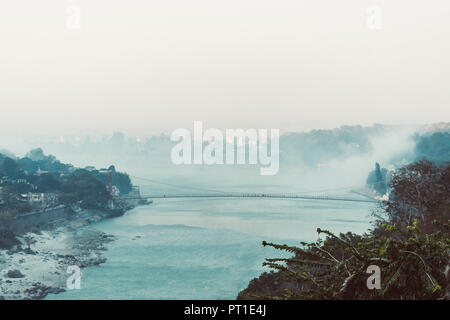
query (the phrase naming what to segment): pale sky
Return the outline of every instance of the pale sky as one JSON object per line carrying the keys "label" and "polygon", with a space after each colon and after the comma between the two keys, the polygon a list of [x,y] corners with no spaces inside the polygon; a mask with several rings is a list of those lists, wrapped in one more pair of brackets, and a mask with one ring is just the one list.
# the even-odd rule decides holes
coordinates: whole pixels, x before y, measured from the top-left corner
{"label": "pale sky", "polygon": [[[278,128],[284,131],[337,127],[344,124],[420,124],[450,120],[450,2],[446,0],[421,1],[413,0],[309,0],[75,0],[16,0],[0,2],[0,134],[11,135],[46,133],[50,134],[107,133],[117,131],[144,136],[170,131],[181,127],[192,128],[193,120],[202,120],[207,127],[228,128]],[[381,11],[381,29],[373,30],[367,27],[367,7],[377,5]],[[66,10],[71,4],[80,7],[80,29],[69,29],[66,25],[70,15]]]}

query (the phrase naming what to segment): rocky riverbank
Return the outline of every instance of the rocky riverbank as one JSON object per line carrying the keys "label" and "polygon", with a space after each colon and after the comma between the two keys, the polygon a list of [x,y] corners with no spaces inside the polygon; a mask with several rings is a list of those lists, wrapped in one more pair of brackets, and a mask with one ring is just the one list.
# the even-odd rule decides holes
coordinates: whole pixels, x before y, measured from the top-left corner
{"label": "rocky riverbank", "polygon": [[[0,299],[42,299],[50,293],[58,293],[67,290],[67,280],[71,275],[68,271],[68,266],[76,266],[82,269],[91,266],[99,265],[107,260],[102,255],[106,249],[105,244],[114,240],[114,237],[93,229],[85,229],[73,230],[72,225],[54,230],[35,233],[27,233],[17,239],[21,242],[9,250],[0,250]],[[33,243],[29,247],[27,243]]]}
{"label": "rocky riverbank", "polygon": [[9,232],[6,243],[10,249],[0,249],[0,300],[7,299],[43,299],[50,293],[59,293],[67,290],[67,280],[74,273],[68,272],[68,266],[75,266],[81,269],[91,266],[95,266],[107,261],[102,255],[106,249],[105,244],[114,240],[114,237],[89,227],[102,220],[119,216],[141,204],[139,192],[137,192],[136,199],[124,201],[121,206],[113,210],[85,210],[78,208],[64,208],[66,214],[46,218],[44,222],[31,215],[27,215],[16,221],[15,230]]}

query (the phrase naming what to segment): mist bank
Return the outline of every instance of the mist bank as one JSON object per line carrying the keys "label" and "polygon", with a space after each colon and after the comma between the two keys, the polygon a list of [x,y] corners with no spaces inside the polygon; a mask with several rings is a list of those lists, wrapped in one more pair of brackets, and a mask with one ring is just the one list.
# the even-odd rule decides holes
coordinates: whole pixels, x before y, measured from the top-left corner
{"label": "mist bank", "polygon": [[[23,139],[17,146],[0,145],[15,154],[40,146],[47,153],[55,155],[61,160],[73,163],[79,167],[93,165],[100,168],[114,163],[133,175],[172,182],[210,187],[220,187],[224,188],[228,185],[256,186],[261,189],[275,185],[288,191],[309,191],[318,188],[337,188],[364,184],[368,174],[377,162],[386,168],[393,169],[422,158],[434,157],[436,161],[449,160],[448,146],[450,127],[448,122],[423,126],[398,126],[376,125],[366,127],[360,126],[344,126],[330,130],[314,130],[307,132],[287,133],[280,136],[280,167],[277,175],[263,177],[259,175],[259,165],[174,165],[170,157],[172,149],[176,142],[171,141],[169,136],[165,135],[146,137],[131,137],[119,132],[103,136],[78,136],[38,137],[31,139]],[[428,148],[431,143],[438,144],[442,149]]]}

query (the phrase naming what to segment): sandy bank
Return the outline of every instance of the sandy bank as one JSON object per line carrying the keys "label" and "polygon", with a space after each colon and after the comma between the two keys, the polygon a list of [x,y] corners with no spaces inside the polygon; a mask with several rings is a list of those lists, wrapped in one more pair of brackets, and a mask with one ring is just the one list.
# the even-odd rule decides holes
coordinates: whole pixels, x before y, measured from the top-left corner
{"label": "sandy bank", "polygon": [[[85,228],[76,230],[71,226],[49,231],[43,231],[39,234],[28,233],[18,238],[21,243],[10,250],[0,250],[0,299],[42,299],[49,293],[58,293],[66,290],[66,282],[71,274],[67,273],[68,266],[77,266],[81,269],[90,266],[97,265],[106,261],[102,254],[106,250],[105,243],[112,241],[113,237],[97,230]],[[30,250],[25,242],[26,237],[30,237],[35,243],[30,245]]]}

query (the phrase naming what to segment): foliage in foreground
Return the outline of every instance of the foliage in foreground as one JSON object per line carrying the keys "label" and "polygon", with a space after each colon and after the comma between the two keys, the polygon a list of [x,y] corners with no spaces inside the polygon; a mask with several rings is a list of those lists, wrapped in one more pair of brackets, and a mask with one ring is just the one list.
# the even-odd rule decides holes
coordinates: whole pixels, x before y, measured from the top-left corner
{"label": "foliage in foreground", "polygon": [[[336,235],[326,230],[317,229],[318,233],[326,236],[324,240],[320,239],[314,243],[304,243],[299,247],[262,242],[264,246],[269,246],[295,254],[290,259],[267,259],[264,264],[277,272],[252,281],[247,289],[240,293],[238,298],[283,299],[437,299],[450,298],[449,294],[450,236],[449,218],[450,198],[450,165],[438,167],[427,161],[421,161],[410,165],[396,172],[392,179],[393,198],[383,204],[382,212],[387,217],[383,219],[378,213],[374,230],[365,235],[356,235],[351,233]],[[368,289],[367,282],[370,275],[367,270],[370,265],[377,265],[381,271],[381,289]]]}
{"label": "foliage in foreground", "polygon": [[[351,234],[341,234],[339,237],[328,231],[319,229],[317,231],[328,236],[325,241],[320,240],[310,244],[302,243],[305,248],[280,245],[264,242],[265,245],[295,253],[295,257],[288,259],[269,259],[263,264],[284,272],[284,278],[301,279],[310,284],[297,292],[286,290],[283,294],[272,298],[287,299],[436,299],[444,296],[447,281],[444,274],[450,252],[449,225],[445,225],[446,231],[427,234],[422,232],[418,220],[414,220],[413,224],[408,227],[406,231],[399,230],[396,225],[384,224],[383,228],[387,232],[387,236],[358,236]],[[370,275],[366,272],[370,264],[380,266],[382,278],[380,290],[369,290],[367,286],[367,280]]]}

